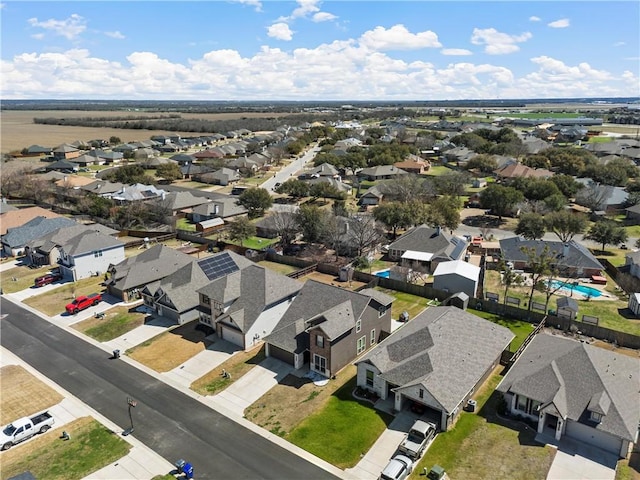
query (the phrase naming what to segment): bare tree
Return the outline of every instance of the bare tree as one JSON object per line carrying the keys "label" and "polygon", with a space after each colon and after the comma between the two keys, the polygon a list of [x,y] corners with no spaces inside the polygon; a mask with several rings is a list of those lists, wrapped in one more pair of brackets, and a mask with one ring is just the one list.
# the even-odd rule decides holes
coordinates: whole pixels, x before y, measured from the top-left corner
{"label": "bare tree", "polygon": [[353,246],[357,252],[357,256],[361,256],[368,251],[381,243],[384,239],[384,232],[380,225],[377,223],[372,215],[358,215],[351,218],[348,223],[349,227],[348,236],[348,243]]}
{"label": "bare tree", "polygon": [[593,212],[602,209],[606,200],[611,196],[614,187],[608,185],[604,185],[591,181],[588,185],[581,189],[576,195],[576,202],[588,208]]}
{"label": "bare tree", "polygon": [[280,239],[282,246],[285,247],[291,244],[300,230],[299,224],[296,219],[296,215],[291,212],[277,211],[272,214],[275,229]]}

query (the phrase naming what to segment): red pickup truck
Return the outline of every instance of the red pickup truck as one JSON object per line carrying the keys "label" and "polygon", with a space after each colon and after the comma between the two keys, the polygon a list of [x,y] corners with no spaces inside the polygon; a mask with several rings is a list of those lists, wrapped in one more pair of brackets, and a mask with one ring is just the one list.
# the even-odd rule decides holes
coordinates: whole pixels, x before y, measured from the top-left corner
{"label": "red pickup truck", "polygon": [[67,304],[65,308],[68,314],[75,314],[91,306],[97,305],[102,299],[100,292],[86,296],[82,296],[78,297],[71,303]]}

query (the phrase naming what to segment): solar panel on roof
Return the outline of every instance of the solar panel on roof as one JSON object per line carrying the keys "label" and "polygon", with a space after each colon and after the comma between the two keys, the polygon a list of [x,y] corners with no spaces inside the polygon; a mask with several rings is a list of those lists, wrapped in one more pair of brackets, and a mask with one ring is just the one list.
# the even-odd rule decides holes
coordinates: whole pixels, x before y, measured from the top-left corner
{"label": "solar panel on roof", "polygon": [[239,268],[235,262],[228,253],[221,253],[221,254],[204,259],[197,262],[200,267],[209,280],[213,280],[224,276],[239,270]]}

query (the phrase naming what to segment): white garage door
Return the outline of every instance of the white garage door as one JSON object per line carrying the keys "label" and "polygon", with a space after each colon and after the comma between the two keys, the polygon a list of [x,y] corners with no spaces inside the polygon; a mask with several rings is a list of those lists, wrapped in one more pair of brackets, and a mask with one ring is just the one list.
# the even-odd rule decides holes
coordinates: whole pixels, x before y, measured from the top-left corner
{"label": "white garage door", "polygon": [[235,330],[222,326],[222,338],[234,344],[239,346],[244,349],[244,339],[243,335],[239,332]]}
{"label": "white garage door", "polygon": [[622,445],[622,440],[619,438],[580,423],[570,421],[567,424],[566,435],[573,438],[581,441],[587,444],[595,446],[609,452],[619,455]]}

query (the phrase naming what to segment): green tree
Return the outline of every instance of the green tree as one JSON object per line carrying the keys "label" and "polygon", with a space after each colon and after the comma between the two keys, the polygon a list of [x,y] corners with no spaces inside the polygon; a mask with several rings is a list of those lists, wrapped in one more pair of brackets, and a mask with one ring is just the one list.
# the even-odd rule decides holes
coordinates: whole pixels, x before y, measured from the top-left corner
{"label": "green tree", "polygon": [[625,230],[623,226],[619,226],[616,222],[608,220],[603,220],[595,223],[584,237],[585,239],[594,241],[602,245],[602,251],[604,252],[606,244],[617,245],[626,241],[628,237],[627,231]]}
{"label": "green tree", "polygon": [[309,184],[303,181],[296,179],[289,179],[276,188],[275,191],[280,194],[284,194],[288,195],[293,198],[298,199],[305,197],[309,195]]}
{"label": "green tree", "polygon": [[309,195],[315,198],[322,198],[326,202],[328,198],[341,199],[345,199],[345,194],[339,190],[334,186],[327,182],[322,181],[312,184],[309,190]]}
{"label": "green tree", "polygon": [[244,241],[256,234],[256,228],[254,224],[246,217],[240,217],[234,221],[228,223],[228,234],[230,239],[234,241],[240,241],[240,245],[243,246]]}
{"label": "green tree", "polygon": [[156,170],[156,176],[165,180],[170,183],[174,181],[182,178],[182,173],[178,164],[171,162],[173,163],[168,163],[159,165]]}
{"label": "green tree", "polygon": [[263,215],[265,211],[272,206],[273,200],[270,194],[263,188],[256,187],[245,190],[238,198],[238,204],[246,208],[251,219]]}
{"label": "green tree", "polygon": [[561,210],[559,211],[550,213],[545,216],[545,220],[546,228],[556,234],[563,243],[569,242],[576,234],[580,234],[584,232],[588,223],[587,219],[583,214],[577,213],[573,213],[568,210]]}
{"label": "green tree", "polygon": [[452,196],[440,196],[433,200],[425,209],[426,218],[424,223],[427,223],[434,226],[438,226],[452,230],[457,229],[460,223],[460,211],[462,206],[459,198]]}
{"label": "green tree", "polygon": [[535,247],[522,247],[521,250],[527,258],[527,265],[531,275],[532,283],[528,298],[528,311],[531,311],[533,295],[536,289],[543,289],[539,284],[544,277],[553,274],[555,261],[557,253],[555,251],[551,251],[548,245],[545,245],[543,249],[540,251]]}
{"label": "green tree", "polygon": [[375,219],[383,224],[387,229],[392,231],[394,239],[397,237],[397,228],[406,228],[412,225],[411,213],[406,203],[396,202],[386,202],[376,207],[373,211],[373,215]]}
{"label": "green tree", "polygon": [[122,143],[120,137],[116,136],[111,136],[109,139],[109,144],[112,145],[117,145]]}
{"label": "green tree", "polygon": [[484,154],[480,154],[470,159],[467,163],[465,167],[468,170],[472,170],[476,169],[483,173],[492,173],[498,168],[496,159],[492,155]]}
{"label": "green tree", "polygon": [[440,195],[456,196],[457,197],[464,195],[467,187],[471,180],[470,176],[467,172],[461,171],[450,171],[443,175],[435,178],[433,180],[435,184],[437,193]]}
{"label": "green tree", "polygon": [[352,263],[353,267],[357,270],[362,271],[371,268],[371,264],[368,259],[369,258],[365,257],[360,256],[355,258]]}
{"label": "green tree", "polygon": [[574,178],[570,175],[557,174],[559,175],[553,175],[550,179],[558,188],[563,195],[567,198],[573,198],[578,191],[583,185],[578,182],[576,182]]}
{"label": "green tree", "polygon": [[523,276],[515,271],[507,262],[500,261],[498,265],[498,269],[502,272],[502,282],[504,286],[503,303],[506,304],[507,300],[508,290],[513,286],[518,286],[523,285],[525,280]]}
{"label": "green tree", "polygon": [[535,213],[525,213],[520,216],[515,232],[518,235],[520,235],[529,240],[541,239],[545,233],[545,223],[544,218],[542,215]]}
{"label": "green tree", "polygon": [[141,165],[134,164],[130,165],[124,165],[110,170],[102,177],[106,180],[114,182],[118,182],[131,185],[137,183],[148,184],[152,184],[154,181],[152,177],[146,174],[144,167]]}
{"label": "green tree", "polygon": [[312,205],[302,205],[298,210],[296,214],[296,220],[302,232],[304,240],[308,242],[319,242],[322,238],[324,234],[324,228],[327,218],[328,213],[316,206]]}
{"label": "green tree", "polygon": [[497,184],[490,184],[486,189],[481,192],[480,197],[481,208],[490,209],[501,221],[503,216],[515,207],[516,205],[524,200],[524,195],[518,190],[512,187],[508,187]]}

